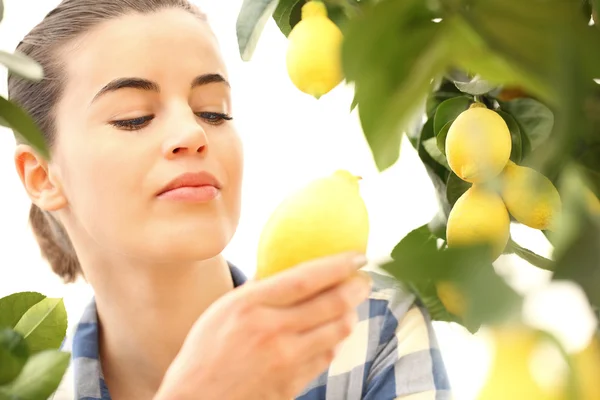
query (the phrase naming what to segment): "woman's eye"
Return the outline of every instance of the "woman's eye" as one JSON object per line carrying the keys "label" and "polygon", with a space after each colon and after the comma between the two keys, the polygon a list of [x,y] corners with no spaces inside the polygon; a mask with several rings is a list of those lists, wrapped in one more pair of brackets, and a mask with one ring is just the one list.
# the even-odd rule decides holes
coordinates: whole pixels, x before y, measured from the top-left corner
{"label": "woman's eye", "polygon": [[200,112],[196,113],[196,115],[204,120],[208,123],[214,125],[219,125],[223,123],[224,121],[228,121],[234,119],[229,115],[224,113],[212,112]]}
{"label": "woman's eye", "polygon": [[150,121],[154,119],[154,115],[145,116],[132,119],[112,121],[110,124],[120,129],[127,130],[138,130],[143,128],[147,126]]}

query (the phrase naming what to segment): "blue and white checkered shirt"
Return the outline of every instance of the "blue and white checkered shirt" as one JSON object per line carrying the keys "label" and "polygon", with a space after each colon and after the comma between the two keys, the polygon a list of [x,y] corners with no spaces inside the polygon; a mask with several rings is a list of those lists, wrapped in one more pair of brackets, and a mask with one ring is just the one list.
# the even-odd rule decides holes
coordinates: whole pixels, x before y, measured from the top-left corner
{"label": "blue and white checkered shirt", "polygon": [[[328,369],[310,384],[295,400],[444,400],[451,399],[450,387],[436,338],[427,311],[415,300],[415,296],[392,278],[370,271],[374,284],[370,298],[358,307],[359,322],[352,333],[342,344],[340,350]],[[104,380],[99,358],[98,339],[98,322],[95,303],[93,300],[86,309],[74,332],[64,343],[63,349],[72,352],[72,362],[61,385],[52,400],[111,400],[110,394]],[[238,269],[231,265],[232,276],[235,286],[242,285],[246,279]]]}

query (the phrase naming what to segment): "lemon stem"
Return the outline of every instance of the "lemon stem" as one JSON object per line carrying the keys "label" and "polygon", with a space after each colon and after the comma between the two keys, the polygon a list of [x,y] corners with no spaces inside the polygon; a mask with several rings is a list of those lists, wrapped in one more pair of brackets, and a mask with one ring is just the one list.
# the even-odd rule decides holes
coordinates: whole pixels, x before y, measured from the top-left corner
{"label": "lemon stem", "polygon": [[469,109],[480,108],[487,108],[487,106],[483,103],[479,101],[476,101],[470,105]]}
{"label": "lemon stem", "polygon": [[302,8],[301,14],[301,19],[304,20],[308,18],[320,16],[321,17],[327,17],[328,15],[327,9],[325,5],[322,1],[318,0],[313,0],[306,3]]}

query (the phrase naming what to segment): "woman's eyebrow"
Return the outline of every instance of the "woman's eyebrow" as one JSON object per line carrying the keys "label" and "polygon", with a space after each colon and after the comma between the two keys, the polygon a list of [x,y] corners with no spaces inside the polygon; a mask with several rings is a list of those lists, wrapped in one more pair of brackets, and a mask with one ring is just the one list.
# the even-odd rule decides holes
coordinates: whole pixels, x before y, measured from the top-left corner
{"label": "woman's eyebrow", "polygon": [[[155,82],[143,78],[131,77],[126,77],[124,78],[118,78],[113,80],[104,86],[93,98],[92,103],[102,96],[108,93],[117,91],[126,88],[130,88],[139,90],[150,91],[158,93],[160,92],[160,86]],[[200,75],[193,79],[191,86],[193,88],[213,83],[223,83],[229,87],[230,87],[229,82],[220,74],[214,73]]]}
{"label": "woman's eyebrow", "polygon": [[131,88],[140,90],[156,92],[160,92],[160,88],[157,83],[143,78],[128,77],[126,78],[118,78],[110,82],[103,87],[94,97],[91,103],[95,102],[97,100],[104,95],[108,93],[117,91],[121,89],[127,88]]}

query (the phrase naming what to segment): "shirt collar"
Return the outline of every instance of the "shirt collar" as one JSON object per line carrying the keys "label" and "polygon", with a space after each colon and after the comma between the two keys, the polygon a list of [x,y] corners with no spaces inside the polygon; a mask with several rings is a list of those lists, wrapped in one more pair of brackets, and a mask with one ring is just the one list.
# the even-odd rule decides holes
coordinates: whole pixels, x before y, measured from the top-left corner
{"label": "shirt collar", "polygon": [[[75,399],[80,400],[111,400],[111,398],[104,380],[99,357],[98,331],[99,329],[95,299],[93,298],[85,310],[75,330],[72,343],[72,359],[75,389]],[[247,280],[243,272],[232,264],[228,263],[233,281],[234,287],[238,287],[244,284]]]}

